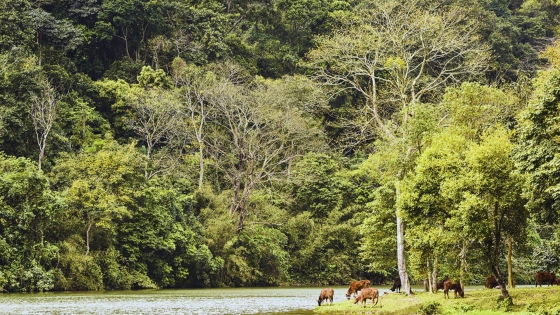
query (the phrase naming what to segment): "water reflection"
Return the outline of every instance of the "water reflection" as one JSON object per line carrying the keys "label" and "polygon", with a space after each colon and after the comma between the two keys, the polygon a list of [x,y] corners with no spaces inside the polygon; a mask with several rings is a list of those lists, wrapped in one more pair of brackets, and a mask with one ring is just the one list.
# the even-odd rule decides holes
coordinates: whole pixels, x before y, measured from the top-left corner
{"label": "water reflection", "polygon": [[[272,288],[228,288],[172,290],[124,291],[94,292],[69,292],[34,294],[8,294],[0,295],[0,313],[5,314],[159,314],[253,314],[313,314],[312,310],[317,306],[317,300],[321,288],[313,287],[274,287]],[[334,303],[344,300],[347,287],[335,286]],[[380,287],[381,293],[389,289]]]}

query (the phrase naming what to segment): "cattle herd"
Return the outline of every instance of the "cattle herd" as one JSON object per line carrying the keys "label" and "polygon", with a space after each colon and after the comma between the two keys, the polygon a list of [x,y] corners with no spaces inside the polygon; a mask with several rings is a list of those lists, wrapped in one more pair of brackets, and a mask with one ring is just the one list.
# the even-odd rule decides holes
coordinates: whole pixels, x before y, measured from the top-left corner
{"label": "cattle herd", "polygon": [[[346,296],[349,301],[352,295],[355,297],[354,304],[361,302],[364,307],[366,307],[366,301],[371,298],[373,307],[378,304],[382,307],[380,300],[380,295],[378,289],[373,288],[369,288],[370,284],[370,280],[358,280],[350,283]],[[449,298],[449,290],[454,290],[454,298],[457,298],[458,294],[461,298],[464,298],[464,292],[461,284],[457,282],[453,283],[449,277],[445,277],[442,281],[437,283],[437,289],[444,289],[444,298]],[[540,271],[536,273],[535,280],[535,288],[538,284],[540,287],[544,283],[550,286],[555,284],[560,285],[560,278],[556,278],[555,273]],[[321,290],[321,291],[318,301],[319,307],[326,300],[332,304],[333,302],[334,290],[331,288],[327,288]],[[500,288],[500,285],[494,275],[489,275],[486,279],[485,287],[489,289]],[[398,277],[394,279],[392,287],[390,289],[391,291],[400,293],[401,285],[401,281]]]}

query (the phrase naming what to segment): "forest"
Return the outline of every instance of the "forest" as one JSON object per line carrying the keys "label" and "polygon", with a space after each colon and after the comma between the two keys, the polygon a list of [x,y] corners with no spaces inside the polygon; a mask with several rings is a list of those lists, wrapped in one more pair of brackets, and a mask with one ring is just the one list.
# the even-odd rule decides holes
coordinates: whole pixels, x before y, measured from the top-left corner
{"label": "forest", "polygon": [[348,284],[350,280],[369,279],[375,284],[403,278],[403,290],[410,293],[410,284],[426,284],[433,289],[444,274],[465,284],[483,284],[487,275],[495,275],[507,296],[506,285],[534,283],[536,271],[560,272],[560,41],[560,0],[0,0],[0,289],[10,292],[74,290]]}

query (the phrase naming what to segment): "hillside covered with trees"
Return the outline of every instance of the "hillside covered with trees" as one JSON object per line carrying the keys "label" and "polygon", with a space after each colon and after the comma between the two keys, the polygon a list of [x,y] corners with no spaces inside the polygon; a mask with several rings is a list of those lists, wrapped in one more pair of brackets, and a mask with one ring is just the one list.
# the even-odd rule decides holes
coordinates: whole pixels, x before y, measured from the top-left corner
{"label": "hillside covered with trees", "polygon": [[560,0],[165,0],[0,0],[0,287],[8,291],[80,290],[233,286],[266,286],[284,284],[343,284],[362,277],[379,283],[400,276],[406,293],[410,282],[435,284],[445,274],[466,284],[481,284],[489,273],[505,283],[533,283],[536,270],[560,271],[560,44],[555,41],[560,31]]}

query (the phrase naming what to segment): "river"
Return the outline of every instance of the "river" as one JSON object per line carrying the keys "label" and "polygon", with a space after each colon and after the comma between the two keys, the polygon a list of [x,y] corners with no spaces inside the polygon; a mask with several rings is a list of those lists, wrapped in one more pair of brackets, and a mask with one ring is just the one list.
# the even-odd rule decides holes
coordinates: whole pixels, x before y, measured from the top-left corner
{"label": "river", "polygon": [[[265,288],[224,288],[168,290],[114,291],[90,292],[54,292],[31,294],[0,294],[0,314],[152,314],[162,315],[167,314],[277,314],[305,315],[313,314],[321,288],[315,287],[269,287]],[[332,286],[335,292],[334,302],[339,302],[345,299],[347,286]],[[385,286],[381,287],[375,286],[382,292],[387,291],[389,287]]]}

